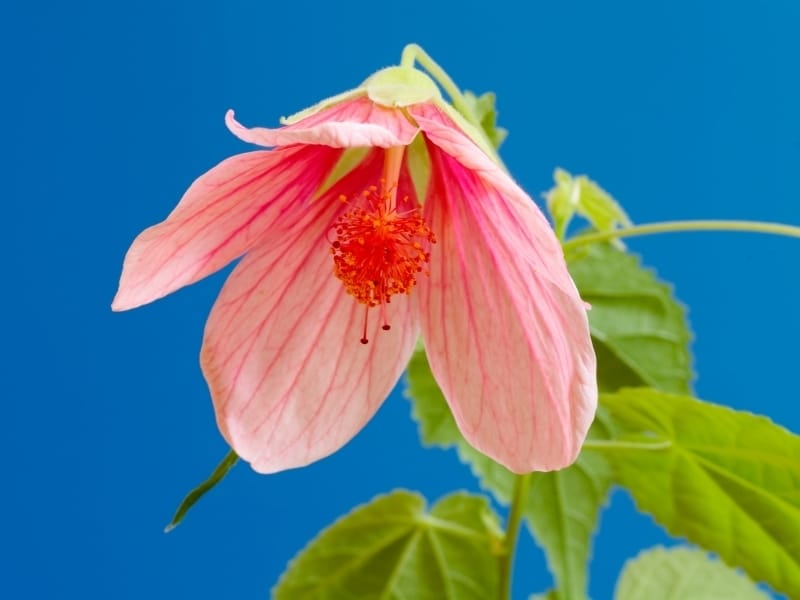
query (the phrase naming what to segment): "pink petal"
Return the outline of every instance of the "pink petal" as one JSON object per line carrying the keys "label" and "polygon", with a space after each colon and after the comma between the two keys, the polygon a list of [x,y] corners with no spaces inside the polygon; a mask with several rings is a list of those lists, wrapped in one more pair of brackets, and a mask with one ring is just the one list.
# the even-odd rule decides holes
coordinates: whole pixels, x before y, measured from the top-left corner
{"label": "pink petal", "polygon": [[[430,224],[440,239],[432,251],[430,280],[421,280],[419,298],[421,325],[431,368],[449,403],[461,432],[472,445],[516,473],[564,468],[576,458],[595,412],[597,397],[594,356],[585,309],[567,273],[563,257],[540,253],[540,246],[552,246],[553,233],[530,200],[525,203],[505,196],[506,189],[493,188],[480,173],[474,173],[430,143],[432,178],[425,210]],[[570,286],[560,285],[556,281],[569,281]]]}
{"label": "pink petal", "polygon": [[[498,164],[490,158],[440,109],[433,102],[411,106],[409,111],[417,122],[428,139],[446,153],[458,160],[461,165],[478,176],[488,187],[496,189],[510,204],[516,204],[514,210],[526,213],[536,231],[552,230],[545,216],[535,207],[531,208],[531,199]],[[574,285],[567,271],[563,266],[563,250],[554,235],[543,235],[538,237],[536,245],[528,251],[541,275],[550,278],[552,282],[561,287],[566,294],[574,293]]]}
{"label": "pink petal", "polygon": [[320,146],[294,146],[271,151],[252,152],[234,156],[222,162],[195,181],[166,220],[142,232],[135,240],[126,255],[118,291],[112,305],[113,310],[126,310],[153,301],[218,270],[248,250],[294,200],[310,198],[333,167],[342,151]]}
{"label": "pink petal", "polygon": [[230,109],[226,115],[226,124],[232,133],[244,141],[266,147],[279,146],[297,143],[325,145],[335,147],[387,147],[408,145],[418,132],[418,128],[410,122],[402,110],[389,108],[377,105],[365,97],[358,97],[335,104],[293,124],[274,129],[259,127],[247,128],[238,123],[234,118],[234,112]]}
{"label": "pink petal", "polygon": [[406,365],[419,331],[408,297],[399,297],[387,307],[391,331],[381,331],[378,309],[369,310],[368,345],[360,344],[365,307],[346,294],[342,283],[334,277],[329,238],[334,217],[345,208],[336,198],[341,194],[351,197],[379,180],[384,151],[372,151],[365,161],[315,203],[296,208],[281,224],[285,232],[249,252],[229,277],[212,311],[206,327],[201,360],[215,406],[219,428],[234,450],[258,472],[268,473],[306,465],[339,449],[365,425],[391,390]]}

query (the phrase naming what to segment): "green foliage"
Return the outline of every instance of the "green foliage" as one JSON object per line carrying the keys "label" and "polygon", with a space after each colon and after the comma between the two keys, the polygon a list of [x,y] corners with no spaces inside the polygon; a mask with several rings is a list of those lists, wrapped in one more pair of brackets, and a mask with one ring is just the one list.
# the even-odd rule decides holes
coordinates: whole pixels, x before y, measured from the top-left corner
{"label": "green foliage", "polygon": [[[562,598],[577,600],[586,596],[589,544],[600,507],[605,503],[610,483],[610,473],[602,456],[591,452],[583,452],[576,463],[568,469],[549,473],[533,473],[531,486],[524,512],[526,523],[546,552],[550,569],[553,573]],[[419,424],[423,443],[428,446],[455,447],[462,461],[467,463],[484,488],[490,490],[501,503],[508,504],[515,476],[504,467],[471,447],[460,433],[445,400],[430,371],[424,352],[414,353],[408,368],[408,394],[412,402],[413,415]],[[607,425],[602,417],[596,420],[590,433],[591,438],[605,438],[610,434]]]}
{"label": "green foliage", "polygon": [[193,505],[200,500],[203,496],[217,485],[227,474],[233,466],[237,463],[239,458],[233,450],[230,450],[206,480],[193,489],[185,496],[169,524],[165,528],[165,533],[169,532],[180,524]]}
{"label": "green foliage", "polygon": [[568,225],[575,214],[582,216],[588,221],[593,228],[599,231],[611,231],[621,225],[626,227],[632,223],[620,205],[604,190],[596,183],[584,175],[574,177],[568,172],[560,168],[555,168],[554,175],[555,186],[545,194],[548,209],[553,218],[557,235],[560,240],[564,239]]}
{"label": "green foliage", "polygon": [[498,586],[498,554],[501,550],[501,533],[498,520],[485,498],[459,493],[452,494],[437,502],[429,512],[425,513],[425,500],[420,495],[406,491],[396,491],[355,509],[325,530],[294,558],[273,591],[273,600],[367,600],[371,599],[460,600],[484,600],[496,597]]}
{"label": "green foliage", "polygon": [[683,306],[673,297],[671,288],[641,266],[637,258],[603,243],[578,248],[567,257],[570,272],[584,300],[592,305],[589,314],[593,342],[598,359],[598,383],[602,391],[612,391],[622,387],[647,386],[675,393],[689,393],[693,376],[689,348],[691,337]]}
{"label": "green foliage", "polygon": [[[613,468],[615,481],[629,490],[639,508],[649,513],[674,536],[681,536],[718,555],[729,564],[744,568],[753,579],[765,582],[791,597],[800,597],[800,437],[776,425],[766,418],[693,399],[646,389],[632,389],[602,396],[601,403],[622,435],[618,436],[620,443],[605,453]],[[638,443],[655,444],[651,450],[643,450]]]}
{"label": "green foliage", "polygon": [[713,599],[726,600],[769,600],[769,596],[762,592],[744,575],[711,558],[702,551],[686,547],[664,548],[659,547],[645,551],[626,563],[615,591],[615,600],[709,600]]}
{"label": "green foliage", "polygon": [[[554,600],[579,600],[587,597],[588,579],[588,566],[591,550],[591,542],[600,511],[606,503],[611,483],[611,471],[603,456],[591,451],[583,451],[576,462],[567,469],[548,473],[538,473],[534,475],[525,515],[536,540],[545,550],[549,568],[555,577],[556,589],[552,593]],[[604,424],[597,420],[590,431],[590,439],[605,438]]]}
{"label": "green foliage", "polygon": [[463,94],[464,99],[472,114],[477,120],[481,128],[494,148],[498,149],[507,136],[508,131],[502,128],[496,126],[497,112],[495,107],[496,97],[493,92],[487,92],[479,96],[469,91],[465,91]]}
{"label": "green foliage", "polygon": [[[589,315],[597,358],[600,388],[609,392],[627,385],[649,385],[669,391],[688,392],[692,376],[688,346],[690,335],[682,306],[672,297],[670,288],[640,266],[638,260],[606,244],[595,244],[574,252],[569,258],[569,265],[583,298],[593,305]],[[533,474],[525,513],[526,523],[545,552],[557,586],[553,596],[566,600],[586,598],[588,561],[590,556],[590,543],[600,510],[606,501],[613,476],[605,455],[587,448],[572,467],[557,472]],[[501,503],[509,503],[514,475],[470,446],[459,432],[448,406],[431,373],[424,352],[414,353],[408,368],[408,394],[412,401],[413,416],[418,421],[423,444],[446,448],[455,447],[461,460],[467,463],[484,488],[490,490]],[[610,422],[601,406],[589,435],[590,440],[613,440]]]}

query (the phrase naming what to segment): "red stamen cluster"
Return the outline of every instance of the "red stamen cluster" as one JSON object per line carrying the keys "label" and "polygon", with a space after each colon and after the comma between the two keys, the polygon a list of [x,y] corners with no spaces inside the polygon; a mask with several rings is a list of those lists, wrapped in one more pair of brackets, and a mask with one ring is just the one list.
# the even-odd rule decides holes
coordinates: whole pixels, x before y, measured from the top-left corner
{"label": "red stamen cluster", "polygon": [[[334,273],[343,283],[348,294],[367,307],[386,306],[394,294],[410,294],[420,273],[429,274],[426,265],[430,259],[429,246],[436,242],[435,236],[424,220],[416,207],[404,212],[398,212],[397,208],[390,205],[392,197],[389,192],[379,193],[377,186],[372,186],[352,202],[365,205],[357,206],[342,215],[332,227],[337,237],[332,243],[331,251],[334,262]],[[383,329],[390,329],[384,313]],[[367,344],[365,314],[365,330],[361,342]],[[346,196],[339,199],[346,203],[350,203]]]}

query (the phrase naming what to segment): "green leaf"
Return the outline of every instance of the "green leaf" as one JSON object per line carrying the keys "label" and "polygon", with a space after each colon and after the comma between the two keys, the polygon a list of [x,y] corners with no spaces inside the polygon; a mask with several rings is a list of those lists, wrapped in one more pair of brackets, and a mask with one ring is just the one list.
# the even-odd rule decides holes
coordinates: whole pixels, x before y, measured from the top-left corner
{"label": "green leaf", "polygon": [[[562,600],[579,600],[587,597],[588,579],[588,567],[591,551],[591,540],[595,530],[599,513],[606,503],[611,483],[611,471],[604,457],[585,449],[574,464],[567,469],[534,475],[525,516],[535,538],[545,551],[549,568],[553,574],[556,586],[553,596]],[[589,437],[600,437],[601,422],[597,420]]]}
{"label": "green leaf", "polygon": [[507,136],[509,132],[503,128],[497,127],[496,123],[497,117],[497,112],[495,107],[496,97],[493,92],[487,92],[478,97],[470,91],[464,91],[463,96],[466,103],[479,123],[481,128],[495,149],[498,149]]}
{"label": "green leaf", "polygon": [[689,393],[693,376],[690,351],[688,347],[691,337],[683,306],[673,298],[672,289],[639,264],[638,258],[616,249],[608,244],[592,244],[575,250],[567,256],[569,269],[583,299],[590,304],[589,318],[594,345],[598,360],[598,383],[602,391],[613,391],[622,387],[646,386],[677,393]]}
{"label": "green leaf", "polygon": [[442,499],[426,514],[424,498],[417,494],[401,490],[379,497],[346,515],[324,531],[294,558],[273,591],[273,600],[341,600],[397,599],[432,600],[484,600],[496,597],[498,586],[498,554],[503,543],[498,520],[485,498],[457,492]]}
{"label": "green leaf", "polygon": [[705,552],[687,547],[664,548],[658,547],[644,552],[626,563],[615,590],[615,600],[706,600],[714,599],[725,600],[769,600],[769,596],[761,591],[743,574],[726,566],[722,563],[709,557]]}
{"label": "green leaf", "polygon": [[170,523],[166,526],[164,532],[168,533],[180,524],[191,507],[220,482],[237,462],[239,458],[232,449],[216,467],[209,478],[193,489],[186,495],[180,504]]}
{"label": "green leaf", "polygon": [[[689,392],[692,375],[688,344],[691,337],[682,306],[673,299],[670,288],[640,266],[637,259],[606,244],[592,244],[568,255],[570,269],[583,298],[593,305],[589,315],[598,363],[598,379],[601,390],[612,391],[624,386],[648,385],[669,391]],[[606,502],[612,474],[603,454],[585,449],[574,465],[562,471],[534,474],[525,514],[527,523],[537,541],[544,549],[561,598],[572,600],[586,597],[587,565],[590,555],[590,544],[600,510]],[[500,502],[508,504],[513,484],[513,474],[471,447],[460,434],[450,411],[431,373],[423,352],[416,352],[408,367],[409,395],[413,403],[413,416],[418,421],[423,444],[456,448],[461,460],[468,463],[483,487],[491,491]],[[594,440],[610,439],[609,423],[601,409],[588,437]]]}
{"label": "green leaf", "polygon": [[[645,389],[634,389],[601,396],[601,403],[619,430],[627,433],[605,453],[613,468],[615,481],[629,490],[639,508],[649,513],[674,536],[680,536],[720,556],[726,563],[743,568],[754,580],[763,581],[791,597],[800,598],[800,437],[776,425],[766,418],[689,398]],[[655,444],[651,450],[642,450],[641,444]]]}
{"label": "green leaf", "polygon": [[[605,504],[610,484],[610,471],[603,456],[591,451],[584,451],[573,466],[557,472],[533,474],[527,503],[524,513],[526,521],[535,538],[545,551],[550,569],[554,576],[562,599],[576,600],[586,597],[587,579],[586,567],[590,552],[590,543],[600,508]],[[412,414],[419,424],[423,444],[446,448],[455,447],[461,460],[467,463],[484,488],[490,490],[499,502],[508,505],[515,476],[504,467],[471,447],[459,432],[448,406],[430,371],[424,352],[418,351],[413,355],[408,368],[408,395],[412,402]],[[601,413],[589,433],[592,439],[603,439],[609,437],[608,424]]]}
{"label": "green leaf", "polygon": [[615,230],[618,226],[630,226],[631,222],[627,215],[619,204],[604,190],[596,183],[584,175],[574,177],[564,169],[556,168],[554,172],[554,180],[556,185],[544,195],[547,202],[548,209],[553,218],[557,235],[560,240],[564,239],[568,225],[575,214],[584,217],[594,229],[602,232]]}

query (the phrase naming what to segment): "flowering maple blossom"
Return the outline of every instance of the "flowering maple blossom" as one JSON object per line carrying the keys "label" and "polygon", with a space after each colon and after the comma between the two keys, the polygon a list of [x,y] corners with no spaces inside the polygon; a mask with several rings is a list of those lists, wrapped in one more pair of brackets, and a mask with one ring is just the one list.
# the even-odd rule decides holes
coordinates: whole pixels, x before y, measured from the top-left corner
{"label": "flowering maple blossom", "polygon": [[142,232],[128,250],[113,310],[125,310],[145,304],[207,276],[244,254],[224,285],[206,324],[201,359],[221,432],[233,449],[257,471],[267,473],[304,465],[335,452],[365,425],[398,381],[421,333],[430,365],[463,435],[472,445],[515,472],[559,469],[575,460],[594,415],[597,398],[595,362],[584,305],[568,273],[559,243],[544,216],[492,156],[493,150],[441,98],[435,84],[417,70],[395,67],[379,72],[359,88],[325,101],[272,129],[242,127],[229,111],[226,124],[241,140],[273,149],[233,155],[197,179],[165,221]]}

